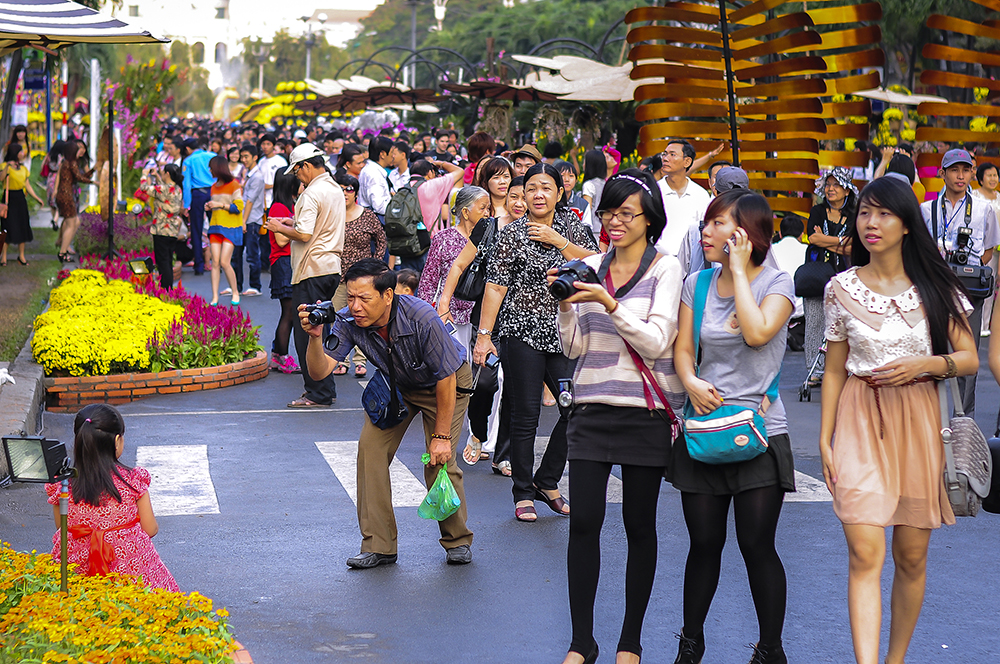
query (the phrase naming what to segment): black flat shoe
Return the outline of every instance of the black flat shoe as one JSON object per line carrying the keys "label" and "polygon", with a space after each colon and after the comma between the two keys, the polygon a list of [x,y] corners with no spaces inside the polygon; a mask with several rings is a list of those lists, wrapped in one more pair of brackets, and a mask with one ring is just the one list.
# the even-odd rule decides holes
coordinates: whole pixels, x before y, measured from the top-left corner
{"label": "black flat shoe", "polygon": [[753,654],[749,664],[787,664],[787,659],[781,644],[769,646],[758,643],[756,644],[749,644],[748,647],[753,649]]}
{"label": "black flat shoe", "polygon": [[397,554],[384,554],[373,552],[363,552],[358,555],[351,558],[347,559],[346,564],[350,567],[356,569],[367,569],[376,567],[382,565],[393,564],[397,562]]}
{"label": "black flat shoe", "polygon": [[686,636],[683,631],[679,634],[674,635],[679,640],[678,653],[674,664],[701,664],[705,650],[705,640],[703,634],[696,638],[690,638]]}
{"label": "black flat shoe", "polygon": [[19,257],[17,258],[18,262],[23,266],[27,266],[29,265],[28,261],[24,260],[23,260]]}
{"label": "black flat shoe", "polygon": [[599,647],[596,641],[595,641],[592,649],[589,654],[585,654],[578,651],[570,651],[584,656],[583,664],[595,664],[599,655]]}

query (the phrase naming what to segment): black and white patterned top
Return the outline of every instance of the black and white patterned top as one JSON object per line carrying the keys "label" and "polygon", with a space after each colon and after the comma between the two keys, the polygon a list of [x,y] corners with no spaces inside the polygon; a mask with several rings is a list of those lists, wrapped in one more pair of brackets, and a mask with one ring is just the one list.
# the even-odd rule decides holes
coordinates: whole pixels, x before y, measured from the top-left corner
{"label": "black and white patterned top", "polygon": [[[563,265],[567,260],[556,247],[530,239],[528,235],[528,217],[526,215],[502,229],[487,265],[487,281],[508,288],[497,318],[497,336],[517,338],[540,352],[562,353],[557,331],[558,301],[549,294],[546,278],[546,270]],[[599,249],[591,232],[571,210],[556,210],[552,228],[575,245],[594,251]]]}

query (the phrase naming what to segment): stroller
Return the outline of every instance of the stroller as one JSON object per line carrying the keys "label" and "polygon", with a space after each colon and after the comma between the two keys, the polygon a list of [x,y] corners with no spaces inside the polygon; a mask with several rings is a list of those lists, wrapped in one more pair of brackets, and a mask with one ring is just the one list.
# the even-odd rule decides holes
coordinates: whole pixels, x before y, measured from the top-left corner
{"label": "stroller", "polygon": [[805,401],[811,402],[811,392],[814,386],[810,385],[810,383],[818,369],[819,363],[821,358],[825,357],[827,350],[827,341],[824,339],[805,379],[799,389],[798,394],[800,402]]}

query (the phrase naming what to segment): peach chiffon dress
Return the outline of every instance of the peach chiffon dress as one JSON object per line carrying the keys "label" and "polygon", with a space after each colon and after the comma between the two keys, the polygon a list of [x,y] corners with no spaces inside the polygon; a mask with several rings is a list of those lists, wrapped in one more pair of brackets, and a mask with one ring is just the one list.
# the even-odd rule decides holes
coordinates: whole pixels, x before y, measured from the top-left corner
{"label": "peach chiffon dress", "polygon": [[[891,298],[868,289],[852,268],[833,277],[825,288],[825,337],[832,342],[848,341],[849,349],[846,367],[849,375],[838,404],[832,453],[838,478],[833,493],[834,512],[845,525],[901,526],[929,529],[956,522],[943,482],[944,455],[940,434],[941,425],[936,382],[920,382],[905,386],[873,389],[862,379],[884,364],[903,357],[933,354],[924,308],[915,286]],[[967,300],[959,296],[967,312],[972,309]]]}

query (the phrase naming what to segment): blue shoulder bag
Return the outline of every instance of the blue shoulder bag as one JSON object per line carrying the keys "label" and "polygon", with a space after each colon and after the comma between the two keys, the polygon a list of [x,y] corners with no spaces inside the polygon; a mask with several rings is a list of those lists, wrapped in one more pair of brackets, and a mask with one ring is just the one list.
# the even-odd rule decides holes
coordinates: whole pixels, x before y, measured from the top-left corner
{"label": "blue shoulder bag", "polygon": [[396,386],[393,356],[393,343],[388,341],[388,380],[380,370],[376,369],[364,390],[362,396],[362,404],[365,411],[374,425],[383,430],[393,428],[405,420],[408,415],[408,410],[400,392]]}
{"label": "blue shoulder bag", "polygon": [[[708,464],[720,464],[737,463],[752,459],[766,452],[768,447],[768,440],[763,416],[770,404],[778,398],[779,371],[772,382],[760,407],[756,410],[742,406],[724,405],[705,415],[698,415],[689,398],[685,404],[683,413],[685,438],[689,456],[693,459]],[[701,328],[709,290],[715,270],[709,269],[698,272],[694,296],[693,321],[694,355],[697,362]]]}

